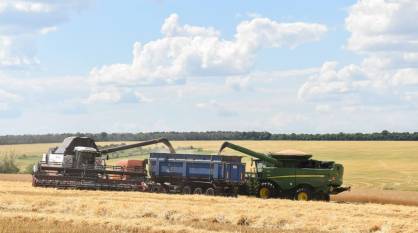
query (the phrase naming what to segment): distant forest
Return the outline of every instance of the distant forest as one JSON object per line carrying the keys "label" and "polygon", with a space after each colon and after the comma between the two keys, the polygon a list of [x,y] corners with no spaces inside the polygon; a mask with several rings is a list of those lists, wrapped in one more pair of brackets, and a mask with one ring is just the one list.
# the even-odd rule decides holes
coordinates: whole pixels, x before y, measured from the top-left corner
{"label": "distant forest", "polygon": [[0,136],[0,145],[11,144],[47,143],[61,142],[65,138],[71,136],[83,136],[90,137],[98,141],[141,141],[164,137],[170,140],[297,140],[342,141],[383,141],[387,140],[406,141],[418,141],[418,132],[411,133],[409,132],[390,132],[386,130],[376,133],[342,133],[320,134],[297,134],[293,133],[289,134],[274,134],[267,132],[248,132],[226,131],[189,132],[158,132],[136,133],[106,133],[106,132],[91,134],[93,133],[77,133],[73,134],[69,133],[57,134],[25,135],[8,135]]}

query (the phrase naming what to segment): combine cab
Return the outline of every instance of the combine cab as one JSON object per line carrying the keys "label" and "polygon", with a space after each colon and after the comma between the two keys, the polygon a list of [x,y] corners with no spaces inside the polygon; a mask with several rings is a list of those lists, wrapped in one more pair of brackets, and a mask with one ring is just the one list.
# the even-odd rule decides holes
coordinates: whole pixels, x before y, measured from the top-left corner
{"label": "combine cab", "polygon": [[320,161],[311,159],[312,155],[303,152],[291,150],[287,150],[276,153],[262,154],[228,142],[226,142],[220,147],[219,155],[224,148],[230,148],[255,158],[255,165],[256,169],[255,173],[247,173],[247,184],[241,189],[242,193],[250,194],[254,194],[261,198],[269,198],[280,197],[289,198],[297,200],[320,200],[329,201],[331,194],[336,194],[351,189],[348,187],[342,187],[344,169],[342,165],[334,162]]}
{"label": "combine cab", "polygon": [[[144,161],[128,162],[126,164],[106,165],[106,154],[114,152],[159,143],[164,143],[169,149],[171,153],[176,153],[167,139],[158,139],[127,145],[100,150],[92,139],[84,137],[70,137],[65,139],[59,147],[51,148],[38,164],[34,166],[33,177],[33,186],[68,188],[91,189],[118,190],[135,190],[140,191],[146,189],[145,183],[147,175]],[[137,166],[132,166],[133,162]]]}

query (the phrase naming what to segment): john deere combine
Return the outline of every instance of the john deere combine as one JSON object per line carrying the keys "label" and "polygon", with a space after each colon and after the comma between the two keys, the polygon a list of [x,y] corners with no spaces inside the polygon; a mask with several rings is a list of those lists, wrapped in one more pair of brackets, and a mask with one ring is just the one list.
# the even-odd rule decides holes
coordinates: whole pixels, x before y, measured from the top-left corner
{"label": "john deere combine", "polygon": [[254,194],[261,198],[272,198],[276,197],[287,198],[298,200],[320,200],[329,201],[331,194],[336,194],[351,189],[348,187],[342,187],[344,169],[342,165],[334,162],[328,162],[315,160],[311,159],[312,155],[297,151],[289,150],[276,153],[262,154],[228,142],[224,142],[219,151],[219,155],[226,147],[235,150],[255,158],[256,173],[247,173],[246,184],[241,191],[241,193]]}

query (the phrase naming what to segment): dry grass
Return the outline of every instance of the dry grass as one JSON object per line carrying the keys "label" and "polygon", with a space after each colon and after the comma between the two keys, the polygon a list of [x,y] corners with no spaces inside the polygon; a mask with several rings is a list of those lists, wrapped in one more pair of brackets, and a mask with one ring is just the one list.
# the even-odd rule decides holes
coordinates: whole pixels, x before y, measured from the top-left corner
{"label": "dry grass", "polygon": [[283,200],[264,200],[248,197],[233,198],[155,194],[132,192],[112,192],[69,190],[60,190],[31,187],[29,182],[13,181],[0,181],[0,232],[86,232],[90,233],[101,232],[218,232],[246,232],[250,233],[267,232],[418,232],[418,208],[405,206],[370,204],[346,204],[315,202],[298,202]]}
{"label": "dry grass", "polygon": [[0,181],[7,181],[24,182],[31,182],[32,178],[32,176],[28,174],[0,174]]}

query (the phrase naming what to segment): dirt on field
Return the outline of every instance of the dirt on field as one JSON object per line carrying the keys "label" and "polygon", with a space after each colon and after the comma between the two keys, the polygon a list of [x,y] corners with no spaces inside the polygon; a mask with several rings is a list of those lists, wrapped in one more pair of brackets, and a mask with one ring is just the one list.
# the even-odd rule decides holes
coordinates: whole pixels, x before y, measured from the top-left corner
{"label": "dirt on field", "polygon": [[[229,198],[192,195],[174,195],[131,192],[91,191],[79,190],[60,190],[49,188],[32,188],[29,175],[0,175],[0,232],[85,232],[89,233],[106,232],[239,232],[257,233],[262,232],[414,232],[418,232],[418,207],[405,205],[340,203],[333,201],[329,203],[323,202],[300,202],[275,199],[263,200],[252,197]],[[337,202],[346,202],[348,198],[353,198],[357,195],[354,191],[345,195],[346,200]],[[379,194],[370,191],[369,195]],[[391,196],[396,196],[393,192]]]}
{"label": "dirt on field", "polygon": [[354,189],[349,192],[344,192],[338,195],[332,196],[332,201],[338,202],[343,203],[341,202],[348,203],[370,203],[389,204],[393,204],[414,206],[418,206],[418,192],[410,191],[381,190],[359,188],[361,189]]}

